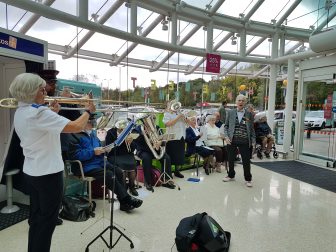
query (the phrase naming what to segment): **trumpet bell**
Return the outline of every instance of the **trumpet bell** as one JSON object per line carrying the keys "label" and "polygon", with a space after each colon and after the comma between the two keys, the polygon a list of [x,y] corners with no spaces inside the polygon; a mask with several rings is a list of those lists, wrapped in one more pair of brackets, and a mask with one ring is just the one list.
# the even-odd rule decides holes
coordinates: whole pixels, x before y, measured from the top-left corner
{"label": "trumpet bell", "polygon": [[177,102],[172,102],[170,109],[173,111],[176,111],[180,109],[182,105],[180,104],[182,103],[175,101]]}

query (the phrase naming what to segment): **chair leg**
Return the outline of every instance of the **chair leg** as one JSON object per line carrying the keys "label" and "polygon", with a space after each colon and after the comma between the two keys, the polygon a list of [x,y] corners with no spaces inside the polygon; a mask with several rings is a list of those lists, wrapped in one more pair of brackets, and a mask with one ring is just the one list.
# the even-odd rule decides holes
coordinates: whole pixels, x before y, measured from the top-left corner
{"label": "chair leg", "polygon": [[6,174],[6,182],[7,200],[7,206],[1,209],[1,213],[6,214],[14,213],[20,209],[18,206],[14,205],[13,204],[13,190],[12,175],[14,174]]}

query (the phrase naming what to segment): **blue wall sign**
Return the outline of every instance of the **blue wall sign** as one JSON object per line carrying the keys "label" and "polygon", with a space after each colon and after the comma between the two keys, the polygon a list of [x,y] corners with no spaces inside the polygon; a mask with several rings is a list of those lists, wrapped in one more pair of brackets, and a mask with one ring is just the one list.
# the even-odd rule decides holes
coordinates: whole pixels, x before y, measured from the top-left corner
{"label": "blue wall sign", "polygon": [[44,45],[36,42],[21,38],[15,36],[0,32],[0,47],[3,48],[19,52],[27,53],[33,55],[44,57]]}
{"label": "blue wall sign", "polygon": [[332,107],[332,112],[335,113],[336,113],[336,106]]}

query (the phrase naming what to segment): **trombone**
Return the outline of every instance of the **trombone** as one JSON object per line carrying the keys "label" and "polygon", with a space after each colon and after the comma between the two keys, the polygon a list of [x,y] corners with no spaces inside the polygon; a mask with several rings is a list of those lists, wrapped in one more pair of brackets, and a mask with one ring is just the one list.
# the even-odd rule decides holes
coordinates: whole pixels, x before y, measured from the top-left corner
{"label": "trombone", "polygon": [[[122,101],[110,100],[105,100],[86,98],[78,98],[58,97],[45,97],[45,102],[51,102],[56,101],[61,104],[86,105],[84,104],[89,102],[106,103],[114,103],[133,104],[145,104],[142,102]],[[0,100],[0,108],[6,108],[13,109],[17,108],[18,104],[17,100],[14,98],[5,98]],[[62,110],[84,110],[84,108],[73,108],[61,107]],[[112,110],[110,109],[101,109],[101,112],[108,111]],[[162,103],[151,103],[151,105],[162,105]]]}

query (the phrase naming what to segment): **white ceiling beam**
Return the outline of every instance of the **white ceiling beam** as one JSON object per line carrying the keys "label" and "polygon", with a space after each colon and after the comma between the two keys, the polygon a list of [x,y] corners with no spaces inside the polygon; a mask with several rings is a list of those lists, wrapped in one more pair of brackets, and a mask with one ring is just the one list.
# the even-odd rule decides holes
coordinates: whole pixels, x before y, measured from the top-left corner
{"label": "white ceiling beam", "polygon": [[[229,39],[231,38],[234,33],[231,32],[229,33],[219,42],[214,46],[213,50],[215,51],[221,46]],[[186,74],[186,75],[191,74],[205,61],[205,58],[203,58],[197,62]]]}
{"label": "white ceiling beam", "polygon": [[[180,40],[177,45],[184,45],[201,27],[201,25],[195,25],[191,31],[181,40],[181,37]],[[169,52],[167,56],[166,56],[155,66],[150,70],[151,72],[156,71],[171,57],[173,56],[175,52]],[[226,0],[218,0],[214,6],[210,9],[209,14],[211,16],[216,13],[221,6],[225,1]],[[178,8],[177,6],[176,9]],[[211,23],[213,24],[212,21]],[[179,35],[180,37],[180,34]]]}
{"label": "white ceiling beam", "polygon": [[[222,30],[224,26],[226,30],[235,32],[245,27],[248,35],[252,35],[261,36],[268,35],[272,36],[277,31],[272,24],[254,21],[250,20],[251,21],[245,23],[241,18],[232,17],[225,15],[217,13],[212,14],[208,11],[183,3],[179,5],[176,5],[167,1],[157,0],[149,0],[145,1],[139,1],[138,5],[150,10],[154,9],[162,14],[166,14],[175,10],[179,16],[181,20],[198,24],[202,26],[208,23],[212,18],[214,22],[214,28]],[[311,31],[308,29],[304,29],[291,27],[285,26],[287,27],[281,27],[285,32],[287,38],[299,41],[301,40],[308,41]]]}
{"label": "white ceiling beam", "polygon": [[[24,34],[26,34],[30,28],[34,25],[41,16],[36,14],[33,14],[19,30],[18,32]],[[51,6],[55,1],[56,0],[46,0],[42,3],[47,6]]]}
{"label": "white ceiling beam", "polygon": [[[67,54],[63,56],[63,59],[71,58],[77,51],[79,49],[95,34],[95,33],[96,32],[91,30],[86,33],[81,40],[79,40],[77,44],[72,48],[71,48]],[[103,24],[120,8],[123,3],[123,1],[122,0],[118,0],[111,6],[97,22],[99,24]]]}
{"label": "white ceiling beam", "polygon": [[[117,29],[92,22],[78,19],[78,17],[65,12],[54,9],[37,3],[32,1],[20,0],[13,1],[11,0],[0,0],[0,1],[21,9],[27,10],[45,17],[76,26],[104,34],[110,36],[126,40],[143,44],[152,47],[163,49],[165,50],[178,52],[186,54],[204,57],[206,55],[205,51],[198,48],[192,47],[173,45],[169,44],[169,43],[139,36],[134,36],[134,35]],[[236,55],[220,54],[223,59],[230,60],[248,62],[255,63],[268,64],[281,63],[288,60],[289,57],[283,57],[275,59],[266,59],[251,57],[243,57]],[[298,60],[319,55],[321,54],[310,52],[299,53],[292,56],[294,60]],[[153,0],[148,0],[148,2],[155,1]]]}
{"label": "white ceiling beam", "polygon": [[246,15],[244,18],[244,22],[245,22],[249,21],[252,16],[264,2],[266,0],[258,0],[258,1]]}
{"label": "white ceiling beam", "polygon": [[[129,53],[135,49],[138,44],[139,43],[132,43],[117,59],[110,64],[111,66],[115,66],[119,64]],[[159,15],[147,28],[143,31],[142,36],[146,37],[164,18],[164,16],[163,15]]]}
{"label": "white ceiling beam", "polygon": [[[299,42],[297,43],[286,51],[285,55],[291,54],[292,52],[303,44],[302,42]],[[253,75],[252,78],[256,78],[258,77],[263,73],[269,69],[270,65],[265,66],[263,69],[262,69]]]}
{"label": "white ceiling beam", "polygon": [[[263,37],[261,38],[246,51],[246,55],[248,55],[254,50],[262,43],[264,42],[264,40],[268,37]],[[220,76],[224,76],[228,73],[236,66],[240,63],[238,62],[236,62],[232,64],[229,68],[224,71],[223,71],[218,75]]]}
{"label": "white ceiling beam", "polygon": [[275,26],[281,26],[283,23],[293,11],[301,2],[303,0],[296,0],[288,9],[276,23]]}

